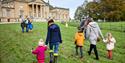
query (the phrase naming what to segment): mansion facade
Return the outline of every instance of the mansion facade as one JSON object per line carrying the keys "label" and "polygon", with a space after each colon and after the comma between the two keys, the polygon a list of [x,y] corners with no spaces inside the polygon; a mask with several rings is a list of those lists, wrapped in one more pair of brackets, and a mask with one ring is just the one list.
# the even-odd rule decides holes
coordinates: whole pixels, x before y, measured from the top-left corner
{"label": "mansion facade", "polygon": [[45,21],[50,18],[51,18],[57,21],[69,21],[69,9],[67,8],[53,7],[53,6],[48,3],[50,2],[46,2],[42,0],[2,0],[4,1],[0,1],[0,22],[14,22],[19,21],[20,18],[23,17],[27,16],[31,18],[35,21]]}

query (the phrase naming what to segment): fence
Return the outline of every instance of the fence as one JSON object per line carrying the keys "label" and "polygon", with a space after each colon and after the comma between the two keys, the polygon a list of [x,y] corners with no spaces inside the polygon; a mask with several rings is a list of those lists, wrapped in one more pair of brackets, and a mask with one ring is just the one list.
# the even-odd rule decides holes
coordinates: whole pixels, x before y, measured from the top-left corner
{"label": "fence", "polygon": [[125,32],[125,22],[100,22],[99,24],[100,28],[105,30],[114,31]]}
{"label": "fence", "polygon": [[[125,32],[125,22],[100,22],[98,23],[101,29],[105,30],[114,31]],[[67,23],[71,26],[78,27],[80,22],[78,22],[72,21],[74,22],[69,22]]]}

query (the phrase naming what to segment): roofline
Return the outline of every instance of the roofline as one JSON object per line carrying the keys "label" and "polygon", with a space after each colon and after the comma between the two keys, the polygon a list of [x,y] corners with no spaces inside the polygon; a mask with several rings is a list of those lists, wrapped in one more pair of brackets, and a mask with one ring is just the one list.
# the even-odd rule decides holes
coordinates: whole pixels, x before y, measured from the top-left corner
{"label": "roofline", "polygon": [[69,8],[65,8],[59,7],[55,7],[53,8],[58,9],[69,10]]}
{"label": "roofline", "polygon": [[[57,9],[69,10],[69,8],[56,7],[53,6],[46,2],[42,0],[40,0],[44,3],[46,3],[44,4],[50,7],[50,8]],[[15,2],[19,2],[28,3],[35,2],[35,0],[33,1],[28,1],[30,2],[25,1],[21,1],[13,0],[12,1],[8,1],[8,2],[7,1],[3,1],[2,4],[7,3],[14,2],[17,1]],[[38,2],[36,3],[40,3],[42,2]]]}
{"label": "roofline", "polygon": [[14,2],[20,2],[27,3],[29,2],[23,1],[12,0],[10,1],[2,1],[2,4]]}

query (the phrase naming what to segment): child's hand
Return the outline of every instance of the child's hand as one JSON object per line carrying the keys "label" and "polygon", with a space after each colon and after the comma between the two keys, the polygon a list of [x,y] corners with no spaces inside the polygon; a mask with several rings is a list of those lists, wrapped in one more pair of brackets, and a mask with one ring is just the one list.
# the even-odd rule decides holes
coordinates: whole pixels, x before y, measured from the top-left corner
{"label": "child's hand", "polygon": [[33,47],[31,50],[32,53],[33,49]]}
{"label": "child's hand", "polygon": [[45,45],[43,46],[47,47],[49,46]]}
{"label": "child's hand", "polygon": [[73,44],[76,44],[76,40],[75,43]]}
{"label": "child's hand", "polygon": [[105,42],[105,39],[103,39],[103,42]]}
{"label": "child's hand", "polygon": [[31,52],[33,51],[32,49]]}
{"label": "child's hand", "polygon": [[45,47],[46,49],[45,50],[49,49],[48,48],[48,46],[46,44]]}

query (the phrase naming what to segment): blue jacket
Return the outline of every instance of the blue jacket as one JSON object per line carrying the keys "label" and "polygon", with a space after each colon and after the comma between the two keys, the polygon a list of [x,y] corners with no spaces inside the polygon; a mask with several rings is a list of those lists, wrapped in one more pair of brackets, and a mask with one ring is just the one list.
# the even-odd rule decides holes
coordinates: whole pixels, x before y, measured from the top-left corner
{"label": "blue jacket", "polygon": [[55,24],[53,24],[48,27],[48,31],[46,39],[46,45],[49,43],[55,43],[55,44],[59,42],[62,43],[61,34],[59,26]]}

